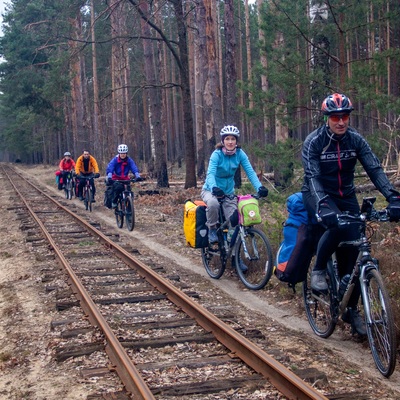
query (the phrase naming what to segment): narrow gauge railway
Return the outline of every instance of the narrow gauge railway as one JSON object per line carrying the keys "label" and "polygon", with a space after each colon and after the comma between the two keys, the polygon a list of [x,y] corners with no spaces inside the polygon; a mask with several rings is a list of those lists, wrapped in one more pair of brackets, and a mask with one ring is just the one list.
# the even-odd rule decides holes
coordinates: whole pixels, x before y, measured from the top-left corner
{"label": "narrow gauge railway", "polygon": [[[265,398],[325,399],[325,397],[259,348],[251,340],[251,333],[246,337],[205,309],[192,299],[196,293],[184,293],[173,280],[169,280],[142,263],[96,228],[30,183],[12,169],[3,165],[3,171],[9,179],[21,201],[16,202],[20,208],[27,209],[36,223],[27,228],[38,234],[38,228],[66,272],[71,291],[59,294],[59,306],[65,308],[80,304],[93,326],[100,331],[102,336],[94,335],[96,341],[86,348],[87,352],[104,348],[126,389],[135,398],[166,398],[173,396],[198,399],[217,392],[235,389],[244,398],[257,390],[265,394]],[[73,356],[76,349],[66,346],[59,350],[57,358],[61,359]],[[206,366],[209,378],[204,382],[204,374],[195,373]],[[189,372],[185,376],[172,374],[183,367]],[[190,356],[183,350],[190,346]],[[166,346],[170,349],[164,352],[159,350]],[[168,354],[168,358],[161,357],[160,354]],[[81,250],[77,243],[84,243]]]}

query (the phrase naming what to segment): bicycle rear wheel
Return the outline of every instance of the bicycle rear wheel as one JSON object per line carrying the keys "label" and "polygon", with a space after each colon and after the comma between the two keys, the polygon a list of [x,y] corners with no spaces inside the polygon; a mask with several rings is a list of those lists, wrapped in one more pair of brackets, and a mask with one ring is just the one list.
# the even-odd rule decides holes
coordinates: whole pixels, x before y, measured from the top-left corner
{"label": "bicycle rear wheel", "polygon": [[124,213],[122,207],[122,203],[121,199],[118,199],[117,204],[117,206],[115,210],[115,215],[118,228],[122,228],[123,227],[124,219]]}
{"label": "bicycle rear wheel", "polygon": [[271,246],[264,232],[254,227],[245,228],[244,243],[238,234],[235,252],[235,264],[237,273],[240,279],[246,287],[252,290],[260,290],[265,286],[271,277],[273,270],[273,259]]}
{"label": "bicycle rear wheel", "polygon": [[222,235],[220,231],[218,233],[219,239],[219,243],[210,244],[206,247],[201,249],[202,261],[207,273],[211,278],[215,279],[219,279],[223,274],[225,270],[227,261],[227,255],[223,243]]}
{"label": "bicycle rear wheel", "polygon": [[327,275],[328,291],[320,292],[312,290],[310,284],[311,276],[311,272],[313,268],[313,263],[311,263],[308,271],[307,278],[303,283],[303,297],[305,309],[308,321],[312,329],[317,336],[324,338],[329,337],[333,332],[336,326],[338,318],[338,308],[336,292],[337,292],[335,280],[333,273],[332,261],[329,261],[327,271]]}
{"label": "bicycle rear wheel", "polygon": [[364,305],[364,312],[370,314],[366,316],[366,322],[367,334],[373,358],[378,369],[383,376],[387,377],[391,376],[394,371],[396,364],[396,353],[397,349],[394,319],[389,296],[384,284],[383,280],[378,270],[372,268],[367,271],[365,280],[366,298],[368,305]]}
{"label": "bicycle rear wheel", "polygon": [[133,199],[130,195],[125,200],[125,212],[127,229],[131,232],[134,228],[135,224],[135,215]]}

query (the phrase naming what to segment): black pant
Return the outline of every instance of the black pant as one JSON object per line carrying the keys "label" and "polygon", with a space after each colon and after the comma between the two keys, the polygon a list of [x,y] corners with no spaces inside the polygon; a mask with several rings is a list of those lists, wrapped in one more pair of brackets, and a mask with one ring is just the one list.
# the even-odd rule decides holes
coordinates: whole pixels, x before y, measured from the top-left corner
{"label": "black pant", "polygon": [[[79,179],[78,190],[78,197],[81,197],[83,192],[83,188],[86,184],[86,179],[81,179],[77,178]],[[90,185],[92,189],[93,197],[95,196],[96,191],[93,178],[90,178],[89,181]],[[79,175],[85,176],[85,174],[81,174]],[[92,174],[87,174],[90,175]]]}
{"label": "black pant", "polygon": [[[330,228],[325,230],[318,244],[316,260],[314,270],[324,270],[332,254],[336,251],[338,264],[339,276],[342,277],[347,274],[351,274],[358,255],[358,249],[354,248],[338,248],[338,244],[342,241],[356,240],[359,236],[359,227],[356,223],[344,226]],[[329,201],[333,209],[335,206],[338,213],[348,211],[355,214],[360,212],[360,207],[355,195],[345,198],[338,198],[330,197]],[[307,191],[303,196],[304,204],[310,216],[315,216],[317,211],[314,199],[313,200]],[[350,307],[355,307],[358,301],[360,294],[360,287],[358,279],[348,305]]]}
{"label": "black pant", "polygon": [[[112,201],[113,203],[117,203],[118,198],[120,194],[124,191],[124,184],[123,184],[119,182],[113,182],[112,191]],[[129,182],[128,180],[127,182]]]}

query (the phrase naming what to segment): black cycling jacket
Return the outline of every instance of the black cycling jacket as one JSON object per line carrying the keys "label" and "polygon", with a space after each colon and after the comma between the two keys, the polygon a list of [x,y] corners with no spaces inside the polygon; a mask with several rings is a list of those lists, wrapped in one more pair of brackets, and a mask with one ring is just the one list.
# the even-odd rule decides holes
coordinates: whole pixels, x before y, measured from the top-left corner
{"label": "black cycling jacket", "polygon": [[332,133],[325,124],[308,135],[303,145],[302,154],[303,167],[305,172],[304,181],[302,192],[309,192],[314,197],[316,206],[319,200],[326,195],[342,198],[354,195],[355,191],[354,180],[355,167],[357,160],[359,160],[373,183],[386,199],[390,197],[393,187],[382,169],[379,159],[375,156],[367,142],[357,131],[350,127],[348,129],[344,135],[337,135]]}

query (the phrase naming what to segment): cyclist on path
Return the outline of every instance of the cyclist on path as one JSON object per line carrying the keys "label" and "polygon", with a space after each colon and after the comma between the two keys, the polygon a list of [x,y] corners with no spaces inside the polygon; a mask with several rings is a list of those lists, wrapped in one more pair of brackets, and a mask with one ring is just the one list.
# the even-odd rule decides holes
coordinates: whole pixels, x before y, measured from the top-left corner
{"label": "cyclist on path", "polygon": [[71,153],[67,151],[67,152],[64,153],[64,156],[61,160],[59,164],[59,169],[61,173],[60,180],[59,184],[58,185],[58,189],[61,190],[63,189],[63,185],[66,181],[67,176],[69,172],[73,171],[75,168],[75,162],[71,156]]}
{"label": "cyclist on path", "polygon": [[107,182],[108,188],[106,189],[107,197],[111,198],[112,204],[112,208],[117,208],[117,199],[120,194],[124,189],[124,185],[118,182],[113,181],[119,180],[123,180],[130,181],[129,172],[135,175],[136,181],[140,181],[143,180],[140,175],[139,170],[137,166],[132,158],[128,156],[128,146],[125,144],[120,144],[117,149],[118,153],[109,163],[106,170],[107,176]]}
{"label": "cyclist on path", "polygon": [[[254,188],[261,197],[267,197],[268,193],[268,189],[263,186],[259,180],[256,173],[251,165],[247,155],[238,144],[238,140],[240,135],[238,128],[231,125],[227,125],[222,128],[220,132],[221,142],[217,144],[210,158],[205,182],[202,189],[201,196],[206,205],[207,225],[209,228],[209,242],[212,243],[218,242],[217,229],[217,225],[219,218],[219,210],[220,204],[217,199],[234,193],[234,177],[237,170],[241,165]],[[238,224],[237,198],[226,197],[222,205],[226,219],[230,221],[230,230]]]}
{"label": "cyclist on path", "polygon": [[[387,208],[390,213],[390,219],[397,222],[400,218],[400,196],[388,179],[382,168],[380,161],[372,151],[366,140],[354,128],[349,126],[349,120],[353,107],[349,98],[343,94],[334,93],[323,101],[321,109],[326,123],[308,135],[303,145],[302,158],[305,176],[302,190],[304,204],[310,216],[319,215],[322,225],[327,229],[319,241],[316,260],[311,276],[311,289],[318,291],[327,290],[326,271],[326,264],[335,250],[338,258],[339,274],[341,278],[352,271],[358,254],[358,249],[336,249],[340,241],[357,239],[359,235],[358,226],[353,224],[343,227],[338,227],[337,215],[345,211],[356,214],[360,214],[360,208],[356,196],[354,182],[355,165],[358,159],[373,183],[389,203]],[[360,284],[357,280],[346,311],[342,314],[342,321],[351,324],[354,330],[360,335],[366,335],[365,323],[357,308],[360,295]],[[320,206],[320,201],[325,195],[329,196]]]}
{"label": "cyclist on path", "polygon": [[[91,156],[88,150],[84,150],[82,155],[77,159],[75,167],[75,171],[79,181],[78,188],[78,193],[77,195],[80,200],[83,200],[82,194],[83,190],[83,186],[85,185],[85,179],[79,179],[79,175],[85,177],[94,174],[95,179],[96,178],[100,177],[99,169],[98,164],[95,158]],[[95,202],[95,196],[96,190],[93,177],[89,181],[92,189],[93,197],[92,202]]]}

